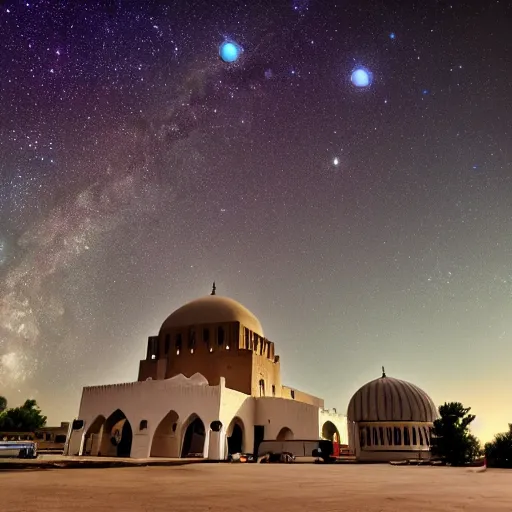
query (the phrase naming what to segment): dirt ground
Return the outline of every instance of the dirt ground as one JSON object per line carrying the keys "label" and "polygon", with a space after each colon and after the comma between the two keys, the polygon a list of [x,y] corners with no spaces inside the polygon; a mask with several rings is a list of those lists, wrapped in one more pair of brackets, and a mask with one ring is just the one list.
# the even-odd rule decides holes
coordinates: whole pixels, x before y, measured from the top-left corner
{"label": "dirt ground", "polygon": [[144,467],[97,469],[76,469],[0,471],[0,511],[5,512],[58,512],[105,511],[138,512],[181,511],[192,512],[271,511],[367,512],[428,511],[512,511],[512,472],[498,470],[476,471],[472,469],[458,469],[442,467],[395,467],[388,465],[321,465],[299,464],[284,465],[242,464],[197,464],[177,467]]}

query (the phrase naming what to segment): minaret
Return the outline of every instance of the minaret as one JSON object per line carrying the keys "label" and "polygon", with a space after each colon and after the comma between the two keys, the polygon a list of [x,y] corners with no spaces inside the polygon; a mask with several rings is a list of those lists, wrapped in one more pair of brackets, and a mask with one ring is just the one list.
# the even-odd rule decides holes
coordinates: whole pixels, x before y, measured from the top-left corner
{"label": "minaret", "polygon": [[211,295],[213,296],[216,295],[216,287],[215,280],[213,283]]}

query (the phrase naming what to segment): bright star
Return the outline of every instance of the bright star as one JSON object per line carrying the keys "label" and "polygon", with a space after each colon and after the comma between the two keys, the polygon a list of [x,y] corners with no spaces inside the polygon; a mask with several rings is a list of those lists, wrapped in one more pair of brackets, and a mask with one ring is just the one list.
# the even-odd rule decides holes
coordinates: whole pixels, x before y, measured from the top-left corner
{"label": "bright star", "polygon": [[351,82],[357,87],[366,87],[370,85],[372,80],[372,75],[370,71],[362,67],[357,67],[352,73],[351,78]]}
{"label": "bright star", "polygon": [[339,161],[338,157],[335,157],[333,160],[333,164],[334,166],[338,166],[339,165]]}
{"label": "bright star", "polygon": [[389,34],[390,39],[394,40],[396,38],[396,34],[393,32]]}

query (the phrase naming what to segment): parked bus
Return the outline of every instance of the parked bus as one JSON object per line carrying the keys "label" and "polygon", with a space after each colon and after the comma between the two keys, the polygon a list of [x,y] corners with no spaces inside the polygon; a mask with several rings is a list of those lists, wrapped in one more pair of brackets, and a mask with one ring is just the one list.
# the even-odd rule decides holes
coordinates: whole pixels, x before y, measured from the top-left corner
{"label": "parked bus", "polygon": [[0,458],[37,458],[37,444],[34,440],[34,434],[25,432],[21,433],[15,432],[0,432]]}

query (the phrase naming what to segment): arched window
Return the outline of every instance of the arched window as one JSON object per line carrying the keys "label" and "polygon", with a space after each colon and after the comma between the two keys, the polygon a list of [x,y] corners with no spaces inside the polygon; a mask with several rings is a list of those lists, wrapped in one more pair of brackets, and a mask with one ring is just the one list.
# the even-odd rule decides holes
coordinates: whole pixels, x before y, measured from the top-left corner
{"label": "arched window", "polygon": [[410,446],[411,442],[410,435],[409,427],[405,426],[404,428],[403,435],[404,433],[403,437],[404,445],[409,446]]}
{"label": "arched window", "polygon": [[182,348],[182,336],[181,334],[177,334],[176,336],[175,347],[177,351],[180,351]]}
{"label": "arched window", "polygon": [[424,441],[422,430],[422,428],[420,427],[418,427],[419,440],[419,444],[423,446],[425,444]]}
{"label": "arched window", "polygon": [[378,431],[376,427],[374,427],[372,428],[373,436],[373,444],[374,446],[378,446],[379,444],[378,435]]}
{"label": "arched window", "polygon": [[276,389],[275,385],[272,385],[272,396],[274,396],[275,398]]}
{"label": "arched window", "polygon": [[399,446],[403,445],[402,444],[401,435],[401,429],[398,427],[394,427],[394,445]]}
{"label": "arched window", "polygon": [[195,334],[195,330],[191,329],[189,332],[188,344],[188,348],[192,351],[195,347],[195,340],[196,342]]}
{"label": "arched window", "polygon": [[225,335],[224,328],[221,326],[219,326],[217,330],[217,337],[218,345],[223,347],[225,339]]}
{"label": "arched window", "polygon": [[263,379],[260,379],[259,382],[259,390],[260,396],[265,396],[265,383]]}
{"label": "arched window", "polygon": [[366,443],[365,444],[366,437],[364,428],[361,428],[360,432],[359,433],[360,443],[360,447],[363,448],[365,447]]}
{"label": "arched window", "polygon": [[413,445],[417,445],[417,437],[416,426],[413,426],[412,429],[412,443]]}
{"label": "arched window", "polygon": [[148,358],[153,360],[158,359],[158,354],[159,348],[158,337],[150,337],[148,341]]}
{"label": "arched window", "polygon": [[210,331],[208,328],[204,328],[203,331],[203,339],[204,343],[208,344],[210,339]]}
{"label": "arched window", "polygon": [[367,446],[372,446],[371,430],[370,427],[366,427],[366,440]]}
{"label": "arched window", "polygon": [[387,439],[387,443],[389,446],[393,445],[393,431],[391,427],[387,427],[386,429]]}
{"label": "arched window", "polygon": [[385,445],[384,434],[384,429],[383,427],[379,427],[379,433],[380,445],[383,446]]}

